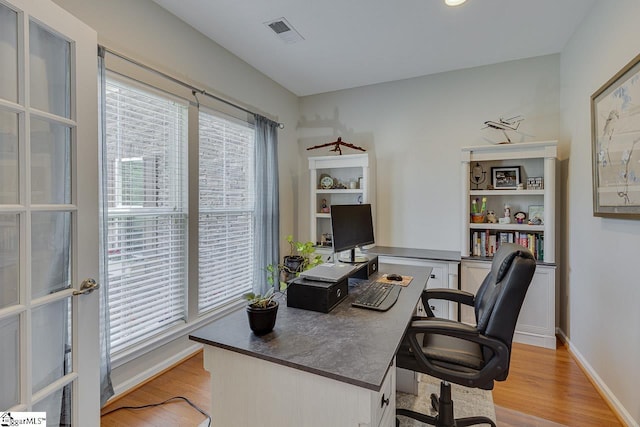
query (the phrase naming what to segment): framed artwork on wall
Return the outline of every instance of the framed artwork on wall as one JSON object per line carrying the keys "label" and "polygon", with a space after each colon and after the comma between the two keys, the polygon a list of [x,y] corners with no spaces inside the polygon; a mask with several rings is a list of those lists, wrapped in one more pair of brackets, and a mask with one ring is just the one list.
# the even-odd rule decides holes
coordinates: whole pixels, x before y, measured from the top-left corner
{"label": "framed artwork on wall", "polygon": [[593,191],[593,216],[640,219],[640,110],[637,106],[640,101],[640,55],[638,55],[591,96],[591,124]]}
{"label": "framed artwork on wall", "polygon": [[520,170],[519,166],[515,166],[511,167],[491,167],[492,177],[492,182],[494,189],[516,189],[519,183],[521,183],[520,178]]}

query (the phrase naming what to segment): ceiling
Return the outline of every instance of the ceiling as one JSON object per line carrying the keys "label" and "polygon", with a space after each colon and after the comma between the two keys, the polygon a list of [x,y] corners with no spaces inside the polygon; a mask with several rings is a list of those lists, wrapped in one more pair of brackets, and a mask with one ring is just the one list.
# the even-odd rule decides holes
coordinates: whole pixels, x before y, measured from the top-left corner
{"label": "ceiling", "polygon": [[[560,52],[596,0],[469,0],[461,6],[447,7],[442,0],[153,0],[158,4],[298,96],[302,96],[525,58]],[[286,44],[264,23],[283,18],[305,39],[296,43]]]}

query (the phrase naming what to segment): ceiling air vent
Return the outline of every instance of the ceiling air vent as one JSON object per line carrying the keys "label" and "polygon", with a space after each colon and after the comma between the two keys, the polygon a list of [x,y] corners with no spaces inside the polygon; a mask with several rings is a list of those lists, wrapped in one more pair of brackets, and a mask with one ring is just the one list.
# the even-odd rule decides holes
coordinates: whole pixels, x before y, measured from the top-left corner
{"label": "ceiling air vent", "polygon": [[288,44],[296,43],[305,39],[293,28],[293,26],[284,18],[280,18],[272,21],[266,22],[265,21],[265,25],[271,29],[282,41]]}

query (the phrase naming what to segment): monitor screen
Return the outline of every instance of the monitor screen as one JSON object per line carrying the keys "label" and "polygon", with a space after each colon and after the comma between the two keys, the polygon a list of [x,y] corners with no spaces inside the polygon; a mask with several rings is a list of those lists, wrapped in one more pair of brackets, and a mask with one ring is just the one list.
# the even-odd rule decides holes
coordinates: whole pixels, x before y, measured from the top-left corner
{"label": "monitor screen", "polygon": [[350,262],[363,262],[355,259],[355,248],[375,243],[374,238],[373,224],[370,204],[357,204],[355,205],[332,205],[330,210],[333,246],[334,253],[351,250]]}

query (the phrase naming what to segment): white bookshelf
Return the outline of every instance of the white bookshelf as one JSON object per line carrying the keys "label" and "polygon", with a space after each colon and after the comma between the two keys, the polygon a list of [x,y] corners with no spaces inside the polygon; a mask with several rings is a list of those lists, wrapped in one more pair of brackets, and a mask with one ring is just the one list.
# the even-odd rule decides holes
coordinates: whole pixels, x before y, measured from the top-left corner
{"label": "white bookshelf", "polygon": [[[347,204],[370,203],[369,154],[351,154],[349,155],[317,156],[308,158],[310,174],[310,240],[317,244],[316,252],[321,253],[326,260],[332,255],[332,246],[322,246],[323,235],[331,235],[330,213],[322,211],[322,200],[325,199],[328,208],[336,204]],[[334,182],[334,188],[323,188],[320,181],[325,176],[330,176]]]}
{"label": "white bookshelf", "polygon": [[[479,256],[474,251],[474,237],[484,233],[486,242],[489,236],[501,233],[543,236],[543,244],[532,250],[537,256],[536,272],[530,286],[517,323],[514,341],[551,348],[555,348],[556,291],[557,287],[556,275],[557,259],[556,245],[557,199],[557,140],[511,144],[464,147],[461,153],[461,204],[462,208],[461,231],[461,289],[475,293],[491,267],[491,256]],[[511,208],[510,223],[475,223],[471,222],[472,200],[486,198],[486,210],[493,210],[498,218],[503,216],[504,206],[508,204]],[[492,189],[492,170],[496,167],[518,167],[523,189]],[[538,225],[527,224],[530,206],[543,206],[543,223]],[[471,171],[477,163],[485,173],[485,180],[477,185],[472,183]],[[527,189],[527,178],[542,177],[543,188]],[[475,318],[473,312],[464,307],[461,311],[462,320],[471,323]],[[515,223],[514,214],[520,211],[528,214],[523,224]],[[484,255],[490,255],[489,251],[485,250]]]}

